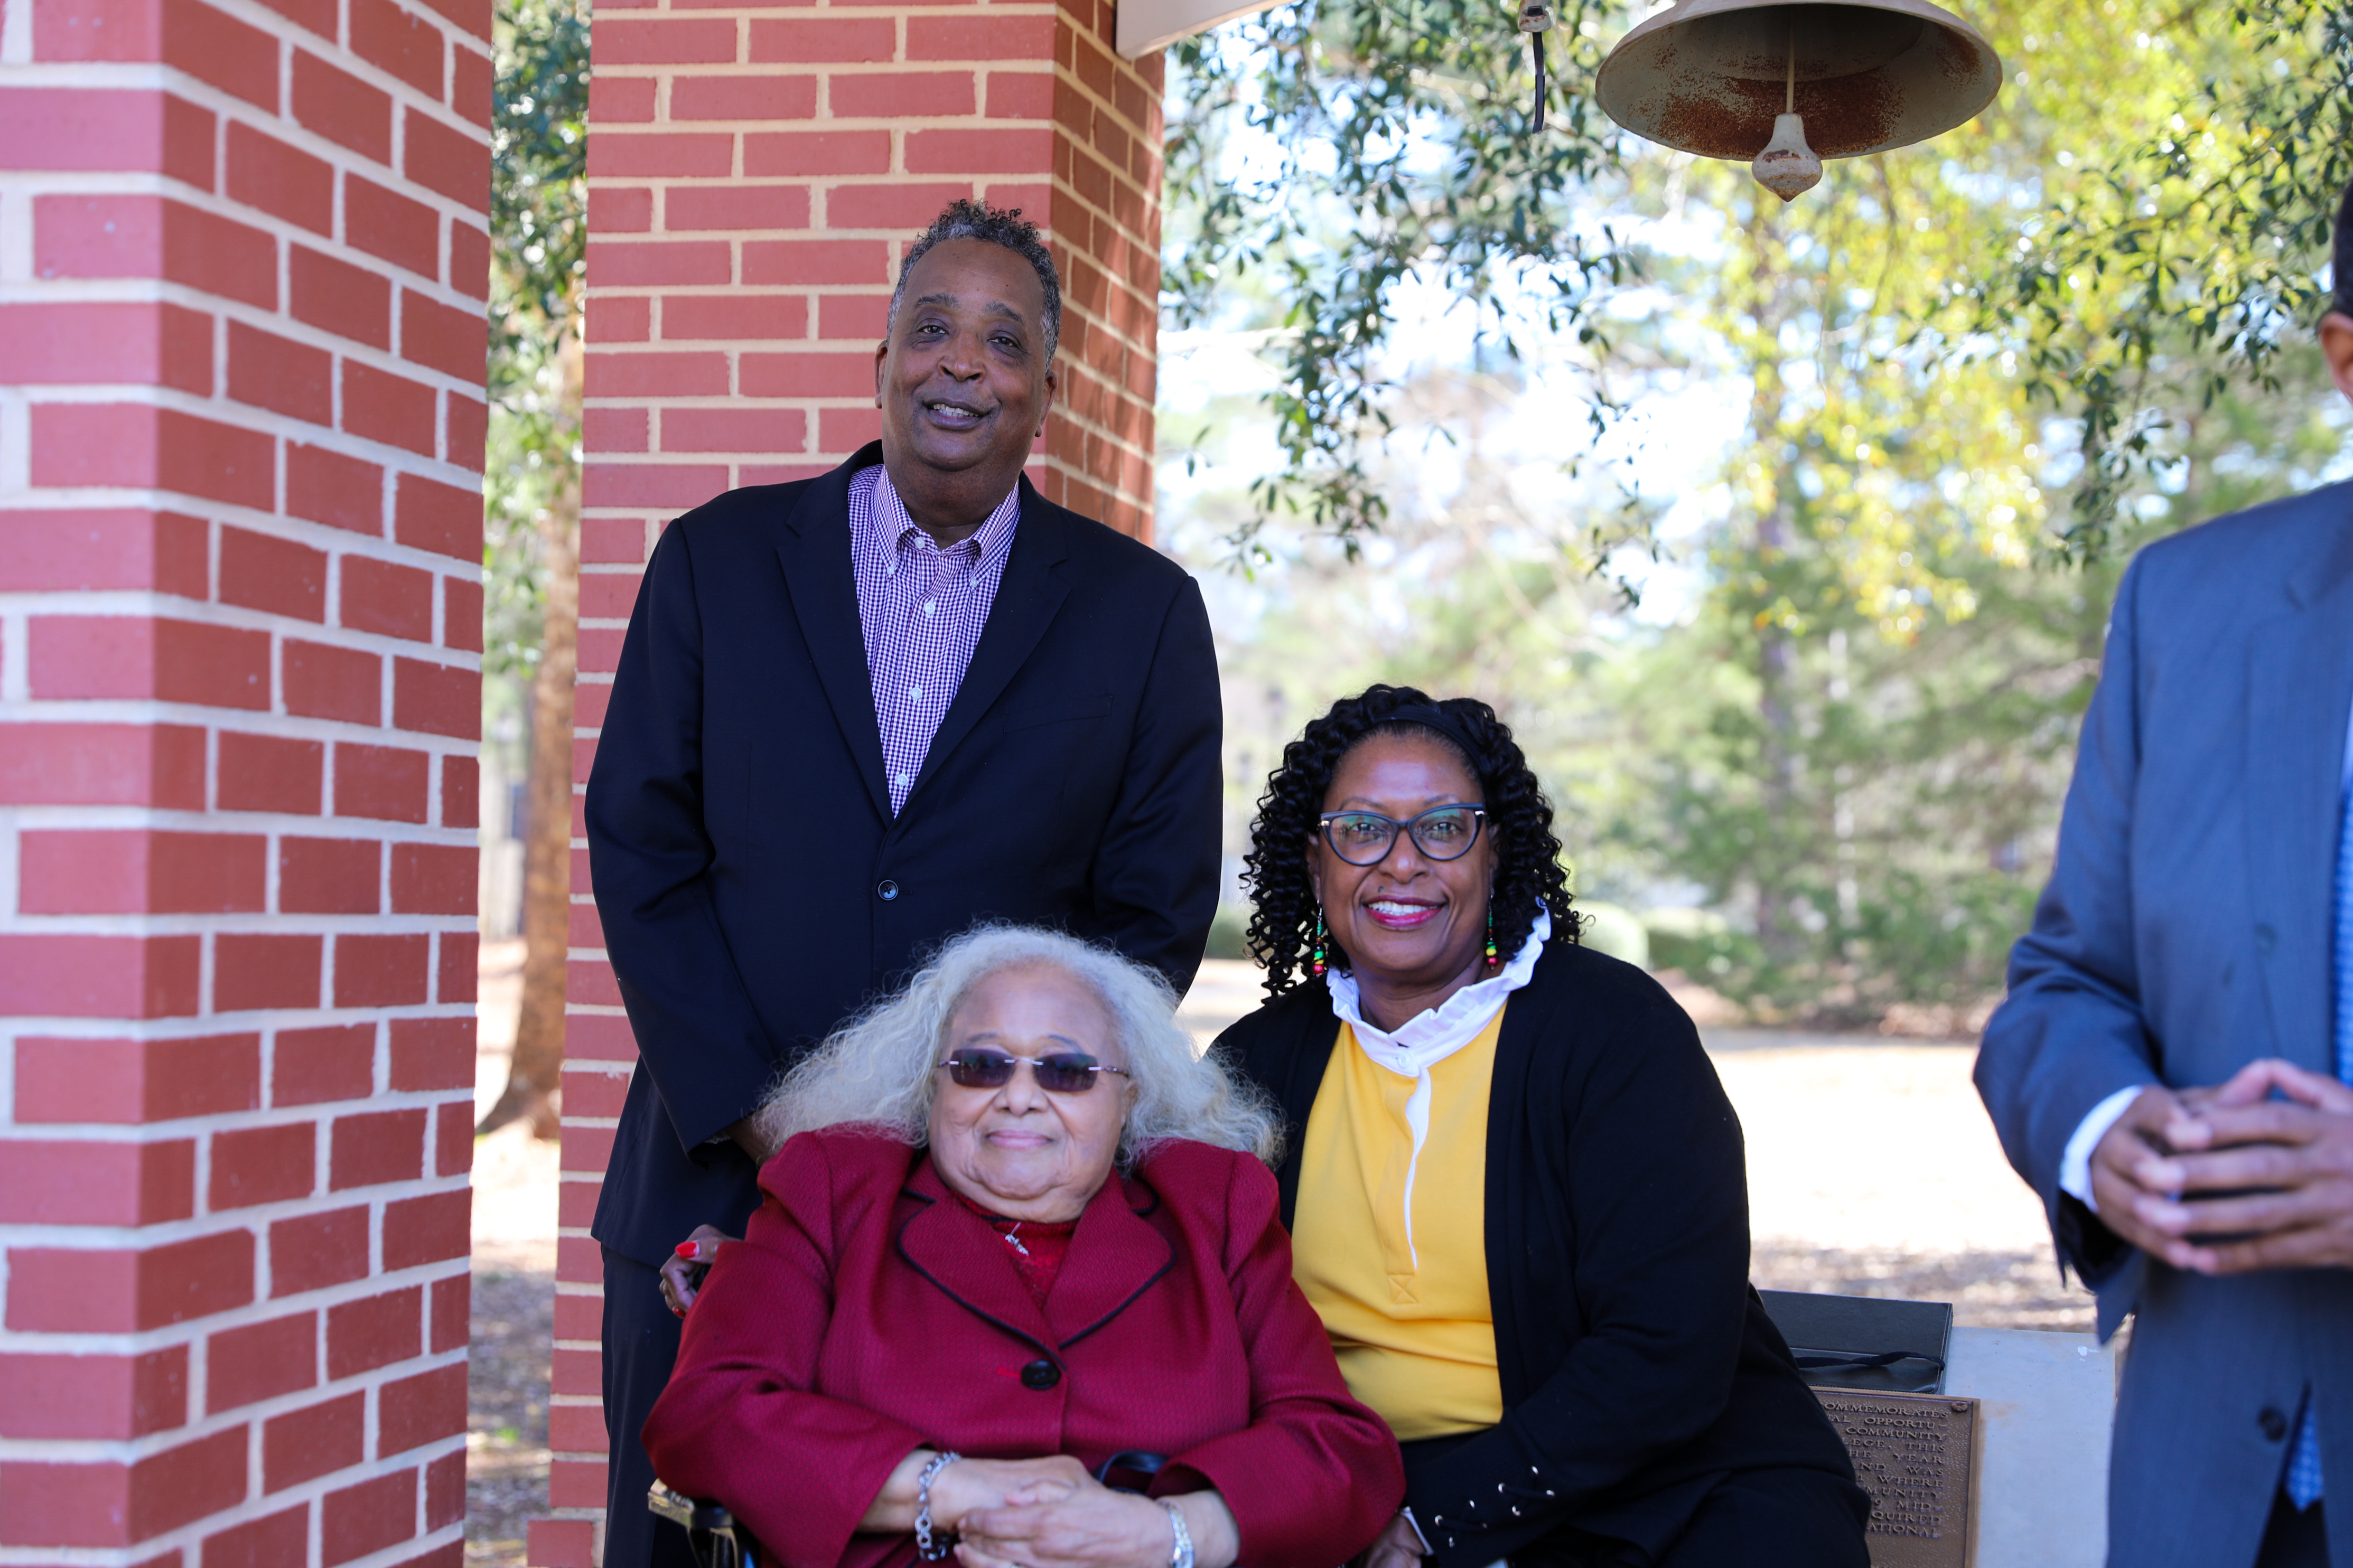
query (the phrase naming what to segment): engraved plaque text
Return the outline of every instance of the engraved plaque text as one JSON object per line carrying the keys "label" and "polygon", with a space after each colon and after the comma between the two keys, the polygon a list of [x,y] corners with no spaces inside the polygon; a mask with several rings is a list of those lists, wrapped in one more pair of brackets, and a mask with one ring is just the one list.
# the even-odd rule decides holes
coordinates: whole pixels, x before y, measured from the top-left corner
{"label": "engraved plaque text", "polygon": [[1977,1407],[1974,1400],[1944,1396],[1877,1394],[1825,1388],[1815,1390],[1846,1445],[1860,1481],[1875,1504],[1866,1533],[1873,1568],[1967,1568],[1971,1514],[1971,1489]]}

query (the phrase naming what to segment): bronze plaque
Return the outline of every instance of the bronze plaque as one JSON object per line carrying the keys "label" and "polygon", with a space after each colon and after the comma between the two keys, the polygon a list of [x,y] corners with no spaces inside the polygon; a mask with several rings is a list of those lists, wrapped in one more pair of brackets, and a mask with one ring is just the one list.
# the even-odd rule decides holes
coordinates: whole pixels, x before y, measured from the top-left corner
{"label": "bronze plaque", "polygon": [[1873,1568],[1968,1568],[1978,1403],[1973,1399],[1822,1388],[1815,1390],[1849,1450],[1859,1481],[1874,1502],[1867,1537]]}

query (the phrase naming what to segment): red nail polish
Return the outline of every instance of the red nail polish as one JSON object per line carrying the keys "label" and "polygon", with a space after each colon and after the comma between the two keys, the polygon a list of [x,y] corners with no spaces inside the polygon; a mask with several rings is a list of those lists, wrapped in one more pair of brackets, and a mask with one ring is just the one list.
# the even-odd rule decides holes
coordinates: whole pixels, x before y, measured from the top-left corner
{"label": "red nail polish", "polygon": [[682,1258],[692,1258],[697,1255],[699,1244],[691,1240],[678,1244],[675,1249],[676,1256]]}

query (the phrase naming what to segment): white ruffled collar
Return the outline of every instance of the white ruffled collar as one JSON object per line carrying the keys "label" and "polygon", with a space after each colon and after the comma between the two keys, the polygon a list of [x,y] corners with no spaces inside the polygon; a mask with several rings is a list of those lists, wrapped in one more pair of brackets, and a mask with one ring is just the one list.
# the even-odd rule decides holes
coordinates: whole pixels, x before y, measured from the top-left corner
{"label": "white ruffled collar", "polygon": [[1548,911],[1539,907],[1534,926],[1513,959],[1499,973],[1457,991],[1438,1006],[1417,1014],[1392,1034],[1369,1024],[1363,1016],[1358,986],[1352,973],[1336,970],[1325,976],[1335,1016],[1350,1026],[1358,1043],[1375,1062],[1403,1076],[1416,1077],[1429,1066],[1455,1053],[1478,1037],[1504,1006],[1511,993],[1527,984],[1552,928]]}

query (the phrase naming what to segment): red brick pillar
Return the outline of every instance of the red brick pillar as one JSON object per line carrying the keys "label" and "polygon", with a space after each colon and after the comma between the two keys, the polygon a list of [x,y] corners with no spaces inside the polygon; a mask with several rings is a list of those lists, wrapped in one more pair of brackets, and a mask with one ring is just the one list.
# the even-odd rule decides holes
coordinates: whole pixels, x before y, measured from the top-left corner
{"label": "red brick pillar", "polygon": [[[1045,495],[1144,538],[1150,534],[1159,226],[1162,63],[1158,54],[1129,65],[1111,53],[1112,5],[1093,0],[767,6],[670,0],[627,8],[605,0],[594,31],[586,481],[583,532],[577,775],[584,783],[641,566],[663,521],[730,487],[799,478],[829,468],[878,433],[871,366],[899,258],[914,235],[958,195],[1018,207],[1047,226],[1066,284],[1061,402],[1029,469]],[[551,1447],[553,1517],[533,1525],[531,1561],[555,1568],[586,1568],[596,1558],[605,1486],[598,1356],[601,1263],[588,1227],[635,1050],[602,946],[584,863],[576,855]]]}
{"label": "red brick pillar", "polygon": [[490,0],[8,0],[0,25],[0,1559],[185,1568],[460,1563],[464,1476],[483,395]]}

